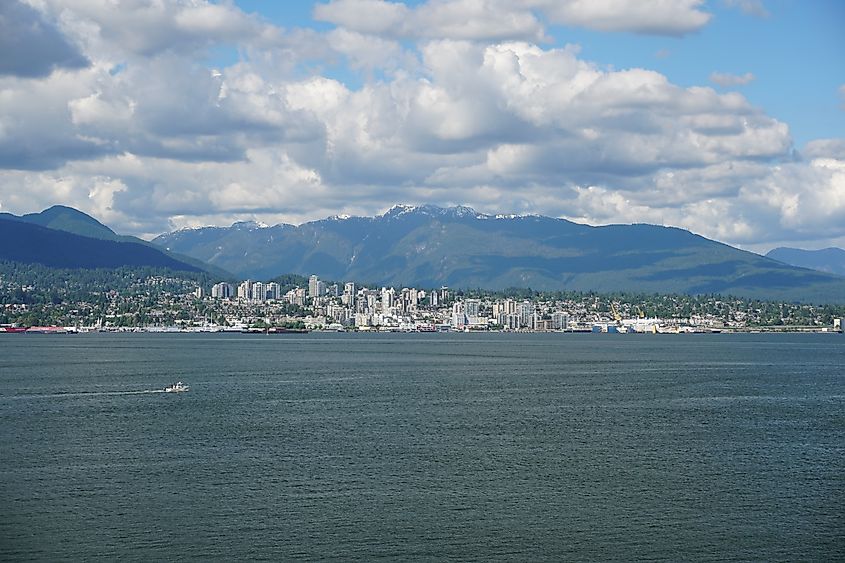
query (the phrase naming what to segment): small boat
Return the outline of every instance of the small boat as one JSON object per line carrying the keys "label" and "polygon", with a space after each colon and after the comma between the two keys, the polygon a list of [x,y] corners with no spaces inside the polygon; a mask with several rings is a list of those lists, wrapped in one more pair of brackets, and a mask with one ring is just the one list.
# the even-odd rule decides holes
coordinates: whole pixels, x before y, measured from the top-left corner
{"label": "small boat", "polygon": [[180,381],[164,388],[164,392],[168,393],[187,392],[189,389],[189,387]]}

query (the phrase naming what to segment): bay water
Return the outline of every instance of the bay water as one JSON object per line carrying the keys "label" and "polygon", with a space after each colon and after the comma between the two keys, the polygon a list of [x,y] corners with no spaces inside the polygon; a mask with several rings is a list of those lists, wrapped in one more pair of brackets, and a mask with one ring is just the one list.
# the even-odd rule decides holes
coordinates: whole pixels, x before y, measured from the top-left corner
{"label": "bay water", "polygon": [[[845,559],[845,339],[840,335],[348,334],[303,335],[157,334],[8,335],[0,337],[0,560],[425,560],[603,561],[614,560],[825,561]],[[188,393],[163,393],[163,388],[179,379],[191,387]]]}

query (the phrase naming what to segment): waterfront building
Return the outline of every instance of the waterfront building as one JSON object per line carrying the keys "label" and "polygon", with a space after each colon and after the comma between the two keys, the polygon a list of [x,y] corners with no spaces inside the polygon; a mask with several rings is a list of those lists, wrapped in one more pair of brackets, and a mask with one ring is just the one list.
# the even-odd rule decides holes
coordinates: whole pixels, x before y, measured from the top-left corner
{"label": "waterfront building", "polygon": [[475,325],[479,324],[480,308],[481,304],[480,300],[476,299],[467,299],[464,303],[464,313],[467,320],[467,324]]}
{"label": "waterfront building", "polygon": [[569,323],[569,317],[568,313],[560,312],[556,312],[552,314],[552,318],[553,328],[557,330],[567,330]]}
{"label": "waterfront building", "polygon": [[346,324],[348,319],[348,313],[346,308],[338,305],[331,304],[326,307],[326,314],[327,318],[331,319],[337,322],[342,324]]}
{"label": "waterfront building", "polygon": [[516,313],[519,318],[519,324],[520,328],[533,328],[533,321],[535,306],[530,300],[525,300],[516,306]]}
{"label": "waterfront building", "polygon": [[496,301],[493,305],[493,312],[494,318],[501,314],[510,315],[516,313],[516,302],[512,299],[506,299],[504,300]]}
{"label": "waterfront building", "polygon": [[452,328],[458,330],[463,329],[467,324],[467,317],[465,313],[464,302],[460,301],[456,301],[452,306],[450,323]]}

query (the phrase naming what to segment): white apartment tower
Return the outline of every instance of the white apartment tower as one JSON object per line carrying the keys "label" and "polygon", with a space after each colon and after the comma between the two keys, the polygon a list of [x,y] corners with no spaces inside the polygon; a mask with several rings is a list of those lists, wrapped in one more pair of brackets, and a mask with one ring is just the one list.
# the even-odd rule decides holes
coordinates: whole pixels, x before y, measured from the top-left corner
{"label": "white apartment tower", "polygon": [[342,302],[349,307],[354,308],[355,304],[355,300],[356,288],[354,282],[348,282],[344,284],[344,289],[342,297]]}
{"label": "white apartment tower", "polygon": [[481,302],[477,299],[467,299],[464,303],[464,312],[467,318],[467,322],[470,324],[478,324],[480,315],[480,306]]}
{"label": "white apartment tower", "polygon": [[271,282],[266,285],[266,299],[271,300],[279,300],[281,297],[281,288],[279,284],[275,282]]}
{"label": "white apartment tower", "polygon": [[238,285],[237,292],[237,298],[239,299],[248,300],[252,298],[252,280],[246,280]]}
{"label": "white apartment tower", "polygon": [[319,296],[320,285],[320,281],[318,275],[311,275],[309,279],[308,297],[315,298]]}
{"label": "white apartment tower", "polygon": [[228,299],[232,297],[234,292],[233,287],[229,284],[224,282],[220,282],[212,286],[211,291],[211,297],[217,299]]}

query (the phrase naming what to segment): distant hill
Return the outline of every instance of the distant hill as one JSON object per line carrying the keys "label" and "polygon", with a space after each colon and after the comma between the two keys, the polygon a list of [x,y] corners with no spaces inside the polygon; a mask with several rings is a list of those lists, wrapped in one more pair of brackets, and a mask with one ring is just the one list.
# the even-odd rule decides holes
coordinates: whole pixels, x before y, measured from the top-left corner
{"label": "distant hill", "polygon": [[147,245],[131,242],[123,242],[83,236],[27,222],[21,218],[0,214],[0,260],[27,263],[36,263],[57,268],[106,268],[124,266],[145,266],[166,268],[182,271],[202,271],[198,267],[175,259],[160,250]]}
{"label": "distant hill", "polygon": [[187,264],[191,271],[207,271],[221,278],[230,278],[231,274],[215,266],[211,266],[197,259],[164,250],[158,246],[133,236],[118,235],[113,230],[92,217],[80,211],[70,207],[59,205],[55,205],[41,212],[26,214],[18,217],[10,214],[0,214],[0,219],[16,220],[90,238],[148,246],[157,252],[166,254],[176,263]]}
{"label": "distant hill", "polygon": [[750,297],[794,301],[845,302],[845,280],[827,274],[800,269],[675,228],[649,225],[615,225],[595,227],[542,216],[484,215],[467,207],[397,206],[379,217],[333,217],[296,226],[283,224],[269,227],[247,222],[225,227],[182,230],[157,237],[153,242],[174,251],[217,265],[244,278],[269,279],[282,273],[317,274],[327,279],[364,281],[395,286],[437,287],[441,285],[495,289],[522,287],[557,290],[626,291],[693,294],[718,293]]}
{"label": "distant hill", "polygon": [[838,248],[829,248],[818,250],[804,250],[795,248],[781,247],[772,250],[765,256],[793,266],[801,267],[836,274],[841,276],[845,276],[845,250]]}
{"label": "distant hill", "polygon": [[119,240],[128,239],[133,242],[139,241],[133,237],[122,237],[89,215],[70,207],[55,205],[39,213],[26,214],[19,218],[23,221],[52,229],[60,230],[88,237],[109,240]]}

